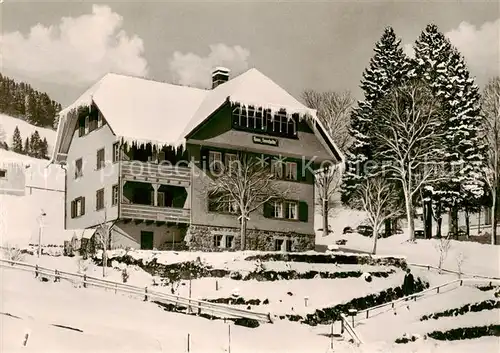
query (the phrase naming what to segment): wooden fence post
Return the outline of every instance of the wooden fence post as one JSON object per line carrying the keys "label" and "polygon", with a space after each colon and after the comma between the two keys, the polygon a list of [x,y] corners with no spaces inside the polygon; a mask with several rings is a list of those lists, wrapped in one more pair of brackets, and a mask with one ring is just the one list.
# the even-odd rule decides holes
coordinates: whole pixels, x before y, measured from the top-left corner
{"label": "wooden fence post", "polygon": [[86,274],[84,274],[83,279],[83,287],[85,288],[87,287],[87,283],[85,282],[87,282],[87,278]]}
{"label": "wooden fence post", "polygon": [[344,332],[344,321],[342,317],[341,319],[341,334],[345,333]]}
{"label": "wooden fence post", "polygon": [[38,272],[39,268],[37,264],[35,267],[35,278],[37,278],[39,274]]}
{"label": "wooden fence post", "polygon": [[437,287],[437,292],[439,295],[440,289],[440,287]]}
{"label": "wooden fence post", "polygon": [[115,294],[117,294],[117,284],[115,284]]}
{"label": "wooden fence post", "polygon": [[366,310],[366,319],[370,318],[369,317],[369,310]]}
{"label": "wooden fence post", "polygon": [[190,352],[190,333],[188,333],[187,338],[187,352]]}
{"label": "wooden fence post", "polygon": [[147,287],[145,287],[145,296],[144,301],[147,301],[148,299],[147,293],[148,293]]}

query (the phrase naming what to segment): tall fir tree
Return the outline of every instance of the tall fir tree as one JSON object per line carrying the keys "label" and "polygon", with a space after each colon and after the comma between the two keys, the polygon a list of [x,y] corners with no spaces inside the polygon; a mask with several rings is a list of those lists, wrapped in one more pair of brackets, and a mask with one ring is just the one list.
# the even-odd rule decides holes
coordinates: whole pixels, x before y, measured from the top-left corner
{"label": "tall fir tree", "polygon": [[416,69],[417,75],[427,81],[432,88],[435,94],[443,99],[445,110],[442,123],[447,133],[443,142],[446,146],[447,153],[445,162],[447,170],[451,173],[449,179],[427,186],[428,195],[433,201],[435,210],[447,208],[451,211],[451,232],[456,235],[458,228],[458,209],[466,206],[475,204],[482,196],[484,192],[484,187],[480,177],[486,145],[481,142],[479,134],[482,118],[480,114],[480,97],[479,90],[470,76],[463,57],[438,28],[435,24],[429,24],[421,34],[414,45]]}
{"label": "tall fir tree", "polygon": [[40,144],[40,154],[41,158],[48,159],[48,143],[45,137],[44,137]]}
{"label": "tall fir tree", "polygon": [[40,149],[41,141],[40,136],[37,130],[36,129],[32,135],[31,135],[29,143],[30,147],[30,155],[36,158],[41,158]]}
{"label": "tall fir tree", "polygon": [[22,139],[18,126],[16,126],[16,127],[13,134],[12,141],[12,150],[17,153],[23,153],[23,143]]}
{"label": "tall fir tree", "polygon": [[346,171],[343,176],[342,189],[342,203],[348,203],[353,192],[364,178],[366,172],[367,162],[371,161],[374,153],[374,147],[371,142],[370,129],[373,123],[373,110],[378,101],[392,88],[401,82],[403,78],[407,76],[410,69],[410,63],[401,46],[401,40],[397,38],[392,27],[386,27],[379,41],[375,44],[374,55],[371,59],[368,67],[363,73],[363,77],[361,81],[361,87],[364,92],[364,100],[358,102],[358,106],[352,111],[351,116],[350,132],[354,140],[347,152]]}
{"label": "tall fir tree", "polygon": [[30,142],[28,136],[25,140],[24,146],[23,153],[27,155],[30,155],[31,151],[30,153]]}

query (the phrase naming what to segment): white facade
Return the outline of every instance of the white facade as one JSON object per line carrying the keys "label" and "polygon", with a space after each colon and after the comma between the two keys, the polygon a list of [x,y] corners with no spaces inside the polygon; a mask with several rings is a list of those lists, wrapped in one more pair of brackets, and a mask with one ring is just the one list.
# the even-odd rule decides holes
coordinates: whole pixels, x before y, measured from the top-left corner
{"label": "white facade", "polygon": [[[66,186],[66,198],[65,202],[66,208],[66,229],[81,229],[95,226],[105,221],[112,221],[117,219],[118,215],[118,205],[112,206],[112,186],[118,184],[119,176],[119,162],[113,163],[113,145],[119,139],[114,135],[109,126],[106,124],[101,127],[83,136],[79,136],[78,129],[74,132],[71,144],[69,148],[67,159]],[[85,211],[83,215],[72,218],[72,201],[80,197],[85,197]],[[96,210],[96,191],[104,187],[104,208],[100,210]],[[102,169],[97,169],[97,151],[104,148],[105,165]],[[76,161],[82,158],[82,175],[75,179]]]}

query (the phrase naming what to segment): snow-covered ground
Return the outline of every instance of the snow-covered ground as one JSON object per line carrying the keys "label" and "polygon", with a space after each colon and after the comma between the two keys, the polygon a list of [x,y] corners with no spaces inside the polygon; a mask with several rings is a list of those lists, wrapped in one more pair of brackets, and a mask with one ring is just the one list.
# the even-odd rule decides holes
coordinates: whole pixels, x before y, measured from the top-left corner
{"label": "snow-covered ground", "polygon": [[[464,260],[461,265],[461,272],[486,276],[500,277],[500,246],[495,246],[473,242],[467,242],[451,240],[450,244],[450,248],[444,261],[443,268],[455,271],[459,270],[458,260],[462,257]],[[437,266],[439,261],[439,255],[438,246],[441,240],[433,239],[419,239],[412,243],[408,242],[408,236],[406,233],[385,238],[379,238],[377,244],[377,255],[397,255],[406,257],[408,263],[426,264]],[[335,244],[336,240],[344,239],[348,242],[340,248],[359,251],[371,252],[373,245],[373,238],[362,236],[356,233],[350,234],[336,234],[323,238],[317,236],[317,241],[321,241],[322,244]]]}
{"label": "snow-covered ground", "polygon": [[[212,320],[164,311],[154,304],[96,288],[77,288],[69,282],[40,282],[28,273],[1,268],[1,313],[0,317],[1,335],[0,351],[5,352],[105,352],[186,352],[188,333],[191,339],[190,352],[227,352],[229,343],[229,324],[219,320]],[[421,315],[486,299],[491,296],[491,292],[483,292],[467,286],[460,289],[410,303],[410,311],[404,307],[397,308],[397,317],[390,312],[356,323],[356,328],[366,343],[359,347],[350,346],[345,342],[334,342],[335,352],[451,352],[468,352],[472,349],[484,352],[495,352],[499,342],[497,337],[491,337],[455,342],[443,342],[430,339],[409,344],[394,344],[394,339],[405,333],[427,333],[436,329],[493,323],[497,312],[477,313],[469,317],[465,314],[458,322],[448,318],[423,322],[417,321]],[[329,326],[312,327],[283,320],[277,320],[272,324],[264,324],[257,328],[251,329],[231,324],[231,352],[313,352],[328,352],[330,341],[325,335],[331,331]],[[75,270],[78,262],[77,258],[41,256],[40,263],[46,266]],[[131,270],[129,283],[136,284],[138,279],[146,280],[147,276],[141,269]],[[333,297],[338,289],[323,287],[309,287],[305,281],[297,280],[302,283],[303,290],[331,292]],[[289,281],[271,282],[284,293],[288,288]],[[87,272],[96,276],[103,269],[91,264]],[[351,297],[358,293],[352,283],[344,282],[337,287],[351,287]],[[110,269],[108,279],[118,279],[119,271]],[[69,326],[84,332],[57,327],[52,324]],[[26,332],[30,333],[27,346],[22,347]],[[28,256],[25,261],[36,262],[36,257]],[[339,333],[339,326],[337,322],[334,326],[334,332]],[[202,279],[193,289],[204,283]],[[6,313],[17,317],[5,316]]]}
{"label": "snow-covered ground", "polygon": [[48,143],[48,148],[49,156],[52,151],[53,145],[55,141],[56,135],[56,131],[51,129],[34,126],[23,120],[0,113],[0,131],[4,130],[3,131],[5,135],[5,141],[8,143],[9,147],[12,145],[12,138],[14,131],[17,125],[24,145],[24,141],[32,135],[36,129],[40,135],[41,139],[46,138]]}

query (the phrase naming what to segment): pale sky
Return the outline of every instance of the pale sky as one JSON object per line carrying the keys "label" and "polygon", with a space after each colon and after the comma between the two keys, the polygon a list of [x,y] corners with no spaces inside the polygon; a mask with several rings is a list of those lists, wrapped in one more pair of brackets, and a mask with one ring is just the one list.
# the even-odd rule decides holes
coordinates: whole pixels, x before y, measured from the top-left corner
{"label": "pale sky", "polygon": [[362,98],[359,86],[361,75],[373,53],[374,44],[380,37],[385,26],[392,26],[408,50],[428,23],[434,22],[462,52],[477,83],[481,86],[492,76],[499,75],[500,19],[500,4],[496,1],[296,1],[255,1],[248,2],[216,1],[113,1],[102,3],[91,1],[36,1],[4,0],[1,9],[0,65],[2,73],[31,84],[37,89],[46,91],[64,105],[69,104],[108,71],[146,77],[157,80],[202,87],[209,83],[211,67],[223,65],[230,68],[235,75],[251,67],[257,68],[298,98],[304,89],[329,90],[350,90],[358,98]]}

